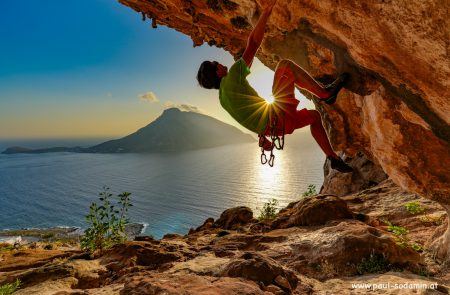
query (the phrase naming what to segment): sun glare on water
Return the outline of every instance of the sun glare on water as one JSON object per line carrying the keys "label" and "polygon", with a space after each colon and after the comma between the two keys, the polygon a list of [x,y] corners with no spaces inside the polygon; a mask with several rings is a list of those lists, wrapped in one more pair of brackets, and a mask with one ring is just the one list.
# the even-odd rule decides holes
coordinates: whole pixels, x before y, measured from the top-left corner
{"label": "sun glare on water", "polygon": [[[254,161],[250,173],[253,176],[251,181],[256,183],[260,190],[260,194],[253,200],[255,208],[260,208],[265,203],[274,198],[278,198],[277,192],[288,190],[285,184],[289,183],[291,176],[286,164],[287,159],[285,153],[278,151],[274,151],[275,157],[275,163],[273,167],[271,167],[267,164],[263,165],[258,161]],[[255,152],[255,158],[259,158],[261,152],[258,148]],[[269,157],[270,152],[266,152],[267,156]]]}

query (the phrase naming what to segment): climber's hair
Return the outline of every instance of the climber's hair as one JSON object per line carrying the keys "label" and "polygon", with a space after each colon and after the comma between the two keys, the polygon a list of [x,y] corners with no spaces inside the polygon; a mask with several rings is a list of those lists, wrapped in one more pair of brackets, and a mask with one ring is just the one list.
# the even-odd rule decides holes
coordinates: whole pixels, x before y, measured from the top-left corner
{"label": "climber's hair", "polygon": [[200,66],[200,67],[197,74],[197,79],[201,87],[208,89],[219,89],[220,87],[221,78],[217,75],[217,68],[218,62],[214,61],[213,62],[209,61],[204,61]]}

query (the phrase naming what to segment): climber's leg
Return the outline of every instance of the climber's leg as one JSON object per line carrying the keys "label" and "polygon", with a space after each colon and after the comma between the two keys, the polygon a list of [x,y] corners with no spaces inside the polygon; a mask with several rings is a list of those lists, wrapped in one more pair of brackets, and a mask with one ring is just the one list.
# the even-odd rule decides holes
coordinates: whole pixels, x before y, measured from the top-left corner
{"label": "climber's leg", "polygon": [[295,81],[295,77],[293,71],[287,66],[280,62],[277,67],[275,71],[273,83],[272,87],[272,91],[274,98],[273,107],[274,105],[274,111],[279,114],[281,112],[285,114],[290,114],[290,116],[294,116],[299,102],[295,97],[295,92],[294,94],[295,87],[294,83]]}
{"label": "climber's leg", "polygon": [[308,125],[310,125],[311,134],[325,154],[334,158],[339,159],[339,158],[333,150],[328,139],[326,132],[322,124],[321,117],[318,111],[312,110],[303,109],[298,111],[294,122],[292,127],[296,129],[302,128]]}
{"label": "climber's leg", "polygon": [[[332,83],[326,86],[323,85],[312,77],[301,67],[292,61],[288,60],[283,60],[278,63],[275,75],[274,84],[274,88],[278,89],[279,91],[278,95],[282,96],[289,92],[293,91],[294,84],[298,87],[306,90],[323,100],[328,104],[332,104],[335,102],[337,95],[349,78],[349,74],[345,73],[341,75]],[[280,72],[279,76],[283,77],[287,76],[294,80],[293,82],[287,79],[277,79],[277,73]],[[285,84],[281,83],[285,80]],[[289,75],[284,74],[289,72]]]}
{"label": "climber's leg", "polygon": [[289,123],[294,125],[290,128],[294,130],[303,127],[310,125],[311,133],[318,144],[323,151],[326,155],[328,160],[330,160],[332,169],[335,169],[343,173],[348,173],[354,170],[344,162],[333,150],[330,143],[324,128],[322,124],[320,113],[315,110],[311,110],[303,109],[298,111],[296,118],[293,122],[288,122],[287,126],[289,129]]}
{"label": "climber's leg", "polygon": [[[313,78],[302,68],[291,60],[283,60],[278,63],[276,70],[275,75],[276,76],[277,71],[284,72],[289,71],[293,74],[290,77],[295,81],[288,81],[294,83],[298,87],[306,90],[317,96],[317,97],[326,99],[331,95],[331,91],[319,82]],[[288,85],[276,85],[278,90],[279,89],[284,91],[287,90],[291,91],[291,87],[292,87],[292,93],[294,85],[292,83],[292,86],[289,83],[290,88]],[[285,94],[282,91],[280,94],[281,95]],[[275,87],[275,80],[274,85]]]}

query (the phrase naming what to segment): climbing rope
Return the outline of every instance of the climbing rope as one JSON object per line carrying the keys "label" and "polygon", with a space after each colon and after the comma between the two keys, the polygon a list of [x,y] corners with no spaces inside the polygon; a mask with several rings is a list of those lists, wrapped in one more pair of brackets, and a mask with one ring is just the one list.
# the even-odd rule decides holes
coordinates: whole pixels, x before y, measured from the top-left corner
{"label": "climbing rope", "polygon": [[[269,134],[271,141],[268,140],[265,135],[266,132],[259,134],[259,147],[261,147],[261,156],[260,160],[263,165],[267,163],[270,167],[273,167],[275,158],[273,151],[275,149],[279,150],[283,150],[284,146],[284,118],[281,130],[276,128],[278,121],[278,117],[274,116],[270,123],[269,127],[270,129]],[[269,159],[267,158],[266,151],[270,152]],[[278,135],[280,130],[281,132],[282,136]]]}

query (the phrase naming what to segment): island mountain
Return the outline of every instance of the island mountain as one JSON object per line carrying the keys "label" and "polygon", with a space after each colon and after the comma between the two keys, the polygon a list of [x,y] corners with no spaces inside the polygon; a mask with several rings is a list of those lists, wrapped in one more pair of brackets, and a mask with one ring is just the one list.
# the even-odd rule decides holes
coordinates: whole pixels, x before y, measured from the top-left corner
{"label": "island mountain", "polygon": [[92,152],[114,153],[115,152],[132,152],[179,151],[199,149],[255,141],[250,135],[244,133],[232,126],[208,116],[194,112],[183,112],[176,108],[172,108],[164,111],[162,115],[150,124],[127,136],[117,140],[113,140],[94,146],[89,149]]}
{"label": "island mountain", "polygon": [[255,139],[249,135],[242,132],[237,128],[222,122],[209,116],[194,112],[184,112],[176,108],[172,108],[164,111],[162,115],[148,125],[129,135],[122,138],[105,142],[88,148],[72,147],[64,147],[40,149],[31,149],[20,147],[12,147],[5,150],[3,154],[28,153],[71,152],[100,153],[133,153],[156,152],[167,152],[192,150],[233,144],[244,143],[255,141]]}

